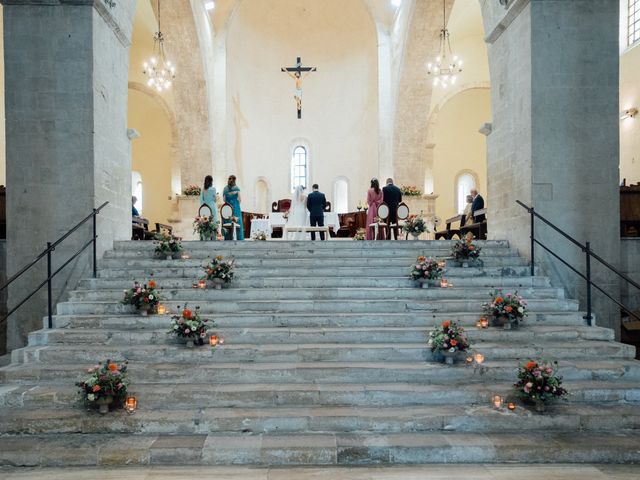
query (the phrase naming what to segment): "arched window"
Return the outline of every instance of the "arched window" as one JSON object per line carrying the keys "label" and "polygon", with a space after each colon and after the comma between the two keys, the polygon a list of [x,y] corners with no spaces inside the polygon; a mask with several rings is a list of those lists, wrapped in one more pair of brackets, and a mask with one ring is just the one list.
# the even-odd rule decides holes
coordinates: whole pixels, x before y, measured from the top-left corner
{"label": "arched window", "polygon": [[348,213],[349,209],[348,187],[348,180],[345,178],[339,178],[334,182],[333,193],[334,210],[338,213]]}
{"label": "arched window", "polygon": [[466,205],[466,198],[470,193],[472,189],[476,188],[476,178],[474,174],[469,172],[463,172],[458,175],[456,179],[456,193],[457,209],[458,213],[463,213]]}
{"label": "arched window", "polygon": [[142,178],[140,173],[136,171],[132,171],[132,196],[135,196],[137,199],[136,207],[139,213],[142,214],[143,204],[143,187]]}
{"label": "arched window", "polygon": [[631,46],[640,40],[640,0],[628,0],[627,32],[627,46]]}
{"label": "arched window", "polygon": [[291,188],[292,192],[297,186],[301,185],[307,189],[308,177],[308,154],[307,150],[304,146],[298,145],[293,150],[292,159]]}

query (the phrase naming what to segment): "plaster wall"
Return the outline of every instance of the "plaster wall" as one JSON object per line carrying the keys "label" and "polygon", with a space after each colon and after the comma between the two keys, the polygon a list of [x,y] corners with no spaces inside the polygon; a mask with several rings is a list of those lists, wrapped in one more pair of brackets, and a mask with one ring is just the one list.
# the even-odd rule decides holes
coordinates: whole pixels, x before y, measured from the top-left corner
{"label": "plaster wall", "polygon": [[[626,179],[628,185],[640,182],[640,113],[634,118],[628,118],[620,122],[620,179]],[[636,44],[622,55],[620,59],[620,111],[632,108],[640,109],[640,44]]]}

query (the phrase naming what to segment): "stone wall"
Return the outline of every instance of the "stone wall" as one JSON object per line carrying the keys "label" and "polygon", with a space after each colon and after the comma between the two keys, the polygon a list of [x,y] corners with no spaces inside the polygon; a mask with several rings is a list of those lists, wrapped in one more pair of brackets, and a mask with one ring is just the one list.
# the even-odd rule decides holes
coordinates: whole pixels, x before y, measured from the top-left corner
{"label": "stone wall", "polygon": [[[6,271],[6,240],[0,240],[0,285],[4,284],[7,278]],[[0,325],[0,357],[6,353],[7,327],[7,323],[3,321]],[[7,312],[7,294],[6,289],[0,292],[0,318],[3,318]]]}
{"label": "stone wall", "polygon": [[[638,260],[640,257],[640,238],[621,238],[621,268],[622,272],[629,276],[635,281],[640,283],[640,263]],[[621,297],[621,303],[635,311],[640,310],[640,291],[634,287],[630,286],[627,282],[621,281],[620,285]]]}

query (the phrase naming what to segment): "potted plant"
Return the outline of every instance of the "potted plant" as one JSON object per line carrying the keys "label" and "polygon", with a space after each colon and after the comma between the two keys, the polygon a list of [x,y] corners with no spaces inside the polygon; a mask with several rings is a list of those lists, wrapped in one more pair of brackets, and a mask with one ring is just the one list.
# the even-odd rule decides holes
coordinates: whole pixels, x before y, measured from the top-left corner
{"label": "potted plant", "polygon": [[217,239],[217,232],[219,227],[218,222],[215,222],[212,216],[196,216],[193,225],[193,229],[194,233],[198,234],[201,241],[209,241]]}
{"label": "potted plant", "polygon": [[416,186],[407,186],[403,185],[400,189],[402,194],[405,196],[421,196],[423,191],[419,190]]}
{"label": "potted plant", "polygon": [[424,220],[422,212],[421,211],[420,215],[410,215],[407,221],[403,224],[402,230],[406,233],[411,235],[415,240],[423,233],[429,231]]}
{"label": "potted plant", "polygon": [[181,257],[181,253],[183,249],[180,239],[171,235],[167,235],[160,233],[161,234],[156,234],[154,242],[156,246],[155,248],[155,252],[157,256],[166,258],[168,260],[173,258],[177,259]]}
{"label": "potted plant", "polygon": [[464,238],[457,241],[452,248],[452,256],[455,262],[460,266],[466,268],[475,263],[480,254],[481,248],[473,242],[474,238],[472,233],[469,232]]}
{"label": "potted plant", "polygon": [[[185,340],[187,347],[191,348],[197,345],[203,345],[209,326],[209,320],[200,318],[198,305],[193,311],[185,304],[184,310],[179,305],[180,314],[171,317],[170,330],[166,333],[174,335]],[[216,325],[211,322],[213,327]]]}
{"label": "potted plant", "polygon": [[121,408],[126,397],[128,384],[127,375],[127,361],[119,365],[108,360],[86,370],[91,375],[86,379],[76,384],[79,388],[85,404],[93,407],[97,406],[101,414],[107,414],[110,408]]}
{"label": "potted plant", "polygon": [[149,313],[155,313],[158,305],[162,298],[156,290],[157,285],[154,280],[150,280],[147,284],[141,284],[136,281],[132,288],[124,291],[124,299],[121,304],[133,306],[142,316],[146,316]]}
{"label": "potted plant", "polygon": [[186,196],[199,196],[201,193],[201,189],[199,186],[195,185],[188,185],[188,186],[184,188],[183,193]]}
{"label": "potted plant", "polygon": [[233,280],[235,267],[235,260],[225,260],[224,257],[219,255],[212,259],[205,268],[206,280],[212,283],[217,290],[221,289],[223,284],[229,283]]}
{"label": "potted plant", "polygon": [[445,320],[440,326],[435,326],[429,335],[428,344],[432,352],[442,355],[446,364],[453,365],[459,352],[465,352],[469,350],[470,344],[464,332],[464,328],[460,326],[454,321]]}
{"label": "potted plant", "polygon": [[518,380],[514,385],[518,395],[524,402],[535,406],[536,410],[542,413],[546,410],[546,406],[552,401],[565,398],[568,394],[568,391],[562,387],[562,377],[557,375],[557,362],[550,363],[542,361],[529,360],[528,362],[518,368]]}
{"label": "potted plant", "polygon": [[416,263],[412,265],[410,275],[413,280],[420,284],[421,288],[427,288],[430,286],[435,286],[438,284],[444,273],[444,269],[440,265],[438,261],[432,258],[427,258],[423,256],[419,256]]}
{"label": "potted plant", "polygon": [[493,322],[494,326],[503,326],[504,329],[509,329],[517,327],[522,320],[528,315],[527,310],[527,303],[525,299],[517,294],[518,292],[503,294],[501,289],[490,293],[491,301],[483,305],[486,314],[493,317]]}

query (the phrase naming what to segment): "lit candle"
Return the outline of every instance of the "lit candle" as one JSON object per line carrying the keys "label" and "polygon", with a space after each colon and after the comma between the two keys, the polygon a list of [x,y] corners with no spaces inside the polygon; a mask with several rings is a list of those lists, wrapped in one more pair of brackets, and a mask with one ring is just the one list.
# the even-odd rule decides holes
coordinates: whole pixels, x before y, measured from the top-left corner
{"label": "lit candle", "polygon": [[198,288],[198,284],[197,283],[193,283],[192,286],[192,288],[196,289]]}
{"label": "lit candle", "polygon": [[514,402],[509,402],[507,406],[507,407],[510,411],[514,411],[516,408],[516,406]]}
{"label": "lit candle", "polygon": [[159,315],[163,315],[167,313],[167,308],[163,305],[158,305],[158,313]]}
{"label": "lit candle", "polygon": [[485,359],[484,355],[478,353],[474,355],[474,359],[477,364],[481,364],[483,363]]}
{"label": "lit candle", "polygon": [[441,288],[447,288],[448,286],[448,281],[446,279],[442,279],[441,282]]}
{"label": "lit candle", "polygon": [[467,365],[471,365],[472,364],[474,360],[473,356],[470,356],[466,357],[466,363]]}
{"label": "lit candle", "polygon": [[482,317],[480,320],[481,328],[488,328],[489,324],[488,319],[486,317]]}
{"label": "lit candle", "polygon": [[134,413],[137,407],[137,401],[136,397],[132,396],[130,396],[126,398],[125,403],[125,410],[130,414]]}
{"label": "lit candle", "polygon": [[438,267],[443,268],[446,266],[446,261],[442,260],[441,260],[439,261],[438,262]]}
{"label": "lit candle", "polygon": [[210,338],[210,344],[211,346],[215,346],[218,345],[219,341],[219,340],[218,336],[214,335],[211,335]]}
{"label": "lit candle", "polygon": [[206,281],[204,280],[200,280],[198,283],[198,287],[201,289],[205,289],[206,287]]}
{"label": "lit candle", "polygon": [[481,319],[480,321],[479,319],[476,323],[476,328],[480,329],[483,328],[482,325]]}
{"label": "lit candle", "polygon": [[503,398],[499,395],[495,395],[492,397],[492,401],[494,408],[499,409],[502,407],[503,402]]}
{"label": "lit candle", "polygon": [[184,259],[189,259],[190,257],[189,255],[185,254],[183,254],[181,258]]}
{"label": "lit candle", "polygon": [[455,285],[450,282],[448,282],[448,288],[453,288],[454,286]]}

